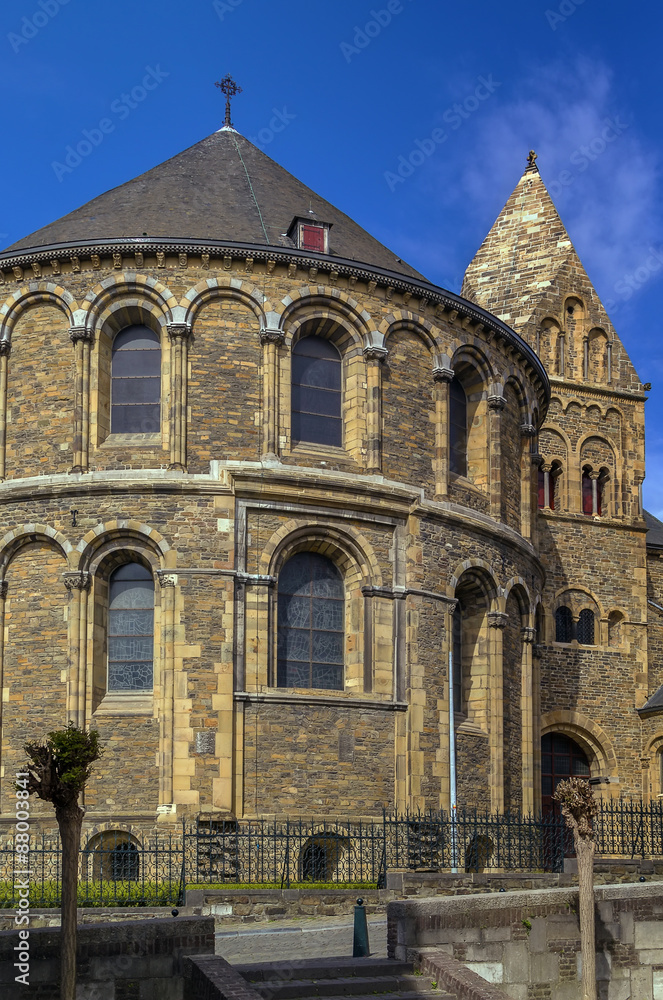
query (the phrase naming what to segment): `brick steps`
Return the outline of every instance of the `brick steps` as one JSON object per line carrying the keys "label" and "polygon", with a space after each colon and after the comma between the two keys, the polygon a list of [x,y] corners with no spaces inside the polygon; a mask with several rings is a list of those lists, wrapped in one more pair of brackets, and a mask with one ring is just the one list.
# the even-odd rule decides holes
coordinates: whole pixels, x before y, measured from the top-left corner
{"label": "brick steps", "polygon": [[414,974],[412,964],[390,959],[316,959],[293,962],[275,962],[237,965],[233,966],[265,1000],[312,1000],[323,997],[327,1000],[343,1000],[348,997],[358,1000],[370,1000],[377,995],[384,1000],[456,1000],[451,995],[436,988],[431,977]]}

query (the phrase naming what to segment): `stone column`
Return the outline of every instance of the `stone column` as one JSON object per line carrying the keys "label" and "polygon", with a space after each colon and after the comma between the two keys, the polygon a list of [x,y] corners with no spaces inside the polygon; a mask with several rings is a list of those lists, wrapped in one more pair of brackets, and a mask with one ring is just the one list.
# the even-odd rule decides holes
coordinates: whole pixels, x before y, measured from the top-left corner
{"label": "stone column", "polygon": [[[10,705],[3,699],[4,687],[4,663],[5,641],[5,604],[8,592],[8,582],[2,579],[0,582],[0,773],[2,773],[3,759],[2,757],[4,716],[4,708],[5,704]],[[0,812],[7,812],[2,802],[0,797]]]}
{"label": "stone column", "polygon": [[4,480],[6,476],[6,433],[8,360],[11,348],[10,342],[4,340],[0,342],[0,480]]}
{"label": "stone column", "polygon": [[88,595],[92,581],[90,573],[81,570],[64,574],[64,584],[70,596],[69,603],[69,673],[67,688],[67,718],[80,728],[84,728],[85,720],[87,666],[87,641]]}
{"label": "stone column", "polygon": [[449,385],[454,377],[454,370],[441,363],[433,367],[435,414],[435,498],[443,498],[448,495],[449,475]]}
{"label": "stone column", "polygon": [[[156,571],[161,589],[161,699],[158,707],[160,723],[159,748],[160,781],[159,794],[159,807],[173,806],[174,801],[174,698],[175,632],[174,624],[175,612],[175,596],[176,576],[164,571]],[[164,809],[162,816],[168,816]]]}
{"label": "stone column", "polygon": [[598,492],[599,484],[598,482],[600,473],[593,470],[589,472],[589,476],[592,482],[592,512],[593,516],[598,516],[599,512],[598,507]]}
{"label": "stone column", "polygon": [[521,736],[522,758],[522,810],[524,814],[532,813],[534,809],[534,735],[533,723],[534,715],[533,692],[532,649],[536,636],[535,628],[528,626],[521,628]]}
{"label": "stone column", "polygon": [[75,349],[75,386],[74,419],[73,464],[70,473],[83,473],[88,471],[89,465],[90,374],[90,359],[93,336],[92,331],[83,326],[72,326],[68,332]]}
{"label": "stone column", "polygon": [[508,614],[500,611],[492,611],[487,614],[490,631],[490,731],[489,735],[491,812],[502,812],[504,808],[503,717],[503,632],[508,620]]}
{"label": "stone column", "polygon": [[[442,646],[443,663],[440,668],[447,678],[447,682],[444,687],[444,698],[438,702],[439,720],[439,764],[441,788],[439,808],[449,812],[453,801],[455,805],[458,774],[457,770],[455,740],[455,728],[450,713],[450,691],[453,684],[453,675],[451,663],[453,646],[453,616],[458,602],[450,597],[445,608],[445,637]],[[458,712],[462,706],[455,705],[453,711]]]}
{"label": "stone column", "polygon": [[521,430],[521,533],[524,538],[531,539],[532,533],[533,497],[532,468],[531,456],[533,442],[535,441],[536,429],[532,424],[522,424]]}
{"label": "stone column", "polygon": [[367,369],[366,437],[366,471],[370,474],[379,474],[381,470],[382,415],[381,397],[382,393],[382,365],[388,353],[384,343],[384,336],[376,331],[364,337],[363,355],[366,361]]}
{"label": "stone column", "polygon": [[532,655],[532,746],[533,752],[532,756],[533,774],[533,806],[535,813],[540,812],[542,791],[541,784],[541,699],[540,676],[540,662],[542,650],[542,637],[538,635],[538,641],[531,645]]}
{"label": "stone column", "polygon": [[284,343],[284,333],[278,328],[261,328],[260,333],[260,338],[263,349],[263,399],[262,422],[262,457],[273,459],[277,457],[278,446],[279,412],[279,347]]}
{"label": "stone column", "polygon": [[170,343],[170,426],[169,430],[170,442],[170,459],[169,470],[186,471],[187,457],[187,400],[188,342],[192,331],[188,324],[176,323],[167,326]]}
{"label": "stone column", "polygon": [[502,424],[501,415],[507,400],[500,394],[495,394],[488,395],[489,419],[489,443],[490,465],[490,514],[496,520],[501,520],[502,514],[501,459],[501,442]]}

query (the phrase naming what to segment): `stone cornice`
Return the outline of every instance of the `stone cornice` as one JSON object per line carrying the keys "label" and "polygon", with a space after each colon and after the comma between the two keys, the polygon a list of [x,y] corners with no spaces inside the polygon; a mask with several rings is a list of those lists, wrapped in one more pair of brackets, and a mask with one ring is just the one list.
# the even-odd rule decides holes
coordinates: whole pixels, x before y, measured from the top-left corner
{"label": "stone cornice", "polygon": [[[227,241],[208,241],[137,237],[118,240],[78,241],[0,253],[0,283],[12,285],[42,277],[41,268],[55,263],[54,274],[61,278],[64,273],[77,273],[84,269],[100,270],[102,259],[127,256],[143,258],[148,256],[165,255],[178,256],[182,254],[200,256],[207,268],[212,258],[250,260],[274,265],[327,272],[372,283],[390,294],[399,293],[455,313],[462,319],[471,320],[518,351],[525,365],[538,381],[539,404],[544,413],[549,397],[549,381],[547,372],[533,349],[504,322],[479,306],[454,293],[426,281],[350,259],[286,248]],[[68,263],[65,272],[60,267],[60,262]]]}
{"label": "stone cornice", "polygon": [[614,388],[606,388],[599,386],[588,386],[583,383],[574,382],[555,376],[550,376],[549,381],[551,393],[555,389],[563,391],[568,396],[573,396],[595,398],[603,400],[610,397],[615,397],[632,401],[645,401],[647,397],[644,391],[632,391]]}

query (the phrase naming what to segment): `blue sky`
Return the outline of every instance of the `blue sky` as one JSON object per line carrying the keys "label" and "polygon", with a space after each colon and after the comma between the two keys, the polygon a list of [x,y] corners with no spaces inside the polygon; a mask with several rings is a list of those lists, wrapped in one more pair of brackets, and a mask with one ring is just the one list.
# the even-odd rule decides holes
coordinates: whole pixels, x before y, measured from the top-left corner
{"label": "blue sky", "polygon": [[[577,250],[643,380],[653,383],[648,409],[646,506],[663,518],[663,357],[657,305],[663,289],[660,42],[663,8],[652,0],[631,5],[585,0],[447,3],[443,0],[229,0],[151,0],[93,3],[77,0],[4,0],[0,13],[0,75],[6,113],[0,246],[5,246],[198,141],[222,125],[224,105],[214,82],[230,71],[244,90],[234,101],[234,126],[299,178],[352,217],[436,283],[458,292],[465,268],[521,175],[529,148],[537,149],[539,167]],[[448,136],[403,183],[392,180],[400,161],[442,127]],[[87,156],[65,170],[67,149],[95,132],[103,118],[112,124]],[[598,140],[609,118],[617,135],[600,153]]]}

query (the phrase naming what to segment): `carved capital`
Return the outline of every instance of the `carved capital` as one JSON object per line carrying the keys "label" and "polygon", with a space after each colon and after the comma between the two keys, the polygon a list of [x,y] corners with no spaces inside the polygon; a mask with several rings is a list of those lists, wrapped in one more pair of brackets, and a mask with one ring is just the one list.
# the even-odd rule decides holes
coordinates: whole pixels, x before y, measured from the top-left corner
{"label": "carved capital", "polygon": [[600,472],[598,471],[590,470],[588,474],[590,479],[593,480],[598,480],[600,476]]}
{"label": "carved capital", "polygon": [[493,394],[488,396],[487,400],[488,406],[490,409],[496,412],[500,412],[506,407],[506,399],[501,395]]}
{"label": "carved capital", "polygon": [[177,576],[169,572],[162,570],[157,570],[156,575],[162,588],[171,587],[175,587],[177,583]]}
{"label": "carved capital", "polygon": [[0,356],[9,357],[11,350],[11,342],[8,340],[2,340],[0,343]]}
{"label": "carved capital", "polygon": [[69,328],[69,335],[70,339],[74,344],[78,341],[83,341],[89,343],[91,343],[93,339],[93,331],[84,326],[73,326]]}
{"label": "carved capital", "polygon": [[534,425],[529,423],[523,423],[521,426],[521,432],[523,436],[530,437],[534,437],[537,433],[536,429]]}
{"label": "carved capital", "polygon": [[487,614],[488,622],[490,627],[502,630],[506,627],[509,617],[505,612],[496,611],[492,611]]}
{"label": "carved capital", "polygon": [[92,580],[90,573],[83,571],[77,571],[68,573],[64,575],[64,582],[65,586],[68,591],[76,590],[83,591],[87,591],[90,589]]}
{"label": "carved capital", "polygon": [[444,382],[449,383],[455,378],[455,372],[451,368],[444,366],[436,366],[433,369],[433,380],[436,382]]}
{"label": "carved capital", "polygon": [[536,628],[530,626],[526,626],[521,629],[521,638],[524,643],[533,644],[536,638]]}
{"label": "carved capital", "polygon": [[374,330],[364,335],[363,354],[366,360],[382,362],[388,357],[388,351],[385,344],[385,338],[383,334],[376,330]]}
{"label": "carved capital", "polygon": [[8,592],[8,583],[5,579],[0,582],[0,599],[5,600],[7,596]]}
{"label": "carved capital", "polygon": [[457,599],[447,599],[446,604],[446,609],[448,614],[453,615],[457,608],[459,603]]}
{"label": "carved capital", "polygon": [[283,331],[277,328],[272,328],[262,327],[260,330],[260,341],[262,345],[270,344],[274,344],[278,347],[284,343],[285,336]]}
{"label": "carved capital", "polygon": [[191,329],[190,325],[183,323],[172,323],[167,325],[167,331],[170,339],[173,340],[179,339],[187,341],[191,334]]}

